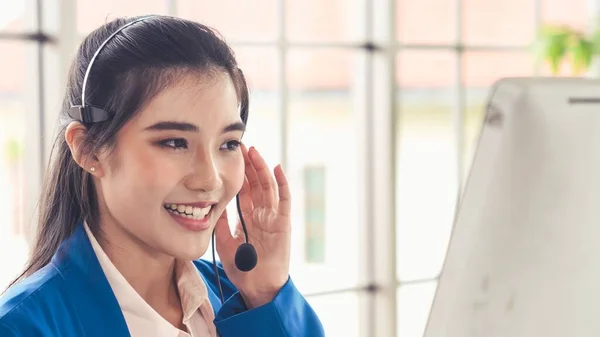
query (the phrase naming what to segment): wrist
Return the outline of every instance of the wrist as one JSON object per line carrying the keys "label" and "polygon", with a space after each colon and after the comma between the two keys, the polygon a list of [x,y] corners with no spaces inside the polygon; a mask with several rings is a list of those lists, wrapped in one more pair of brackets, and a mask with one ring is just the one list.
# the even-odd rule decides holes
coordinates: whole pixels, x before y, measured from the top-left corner
{"label": "wrist", "polygon": [[259,288],[258,287],[242,288],[238,289],[248,309],[253,309],[259,307],[268,303],[272,302],[282,289],[287,283],[289,279],[289,274],[286,279],[281,280],[275,284],[271,284],[270,286],[263,286]]}
{"label": "wrist", "polygon": [[264,305],[273,301],[278,292],[279,291],[255,292],[248,292],[240,291],[240,293],[248,310],[250,310]]}

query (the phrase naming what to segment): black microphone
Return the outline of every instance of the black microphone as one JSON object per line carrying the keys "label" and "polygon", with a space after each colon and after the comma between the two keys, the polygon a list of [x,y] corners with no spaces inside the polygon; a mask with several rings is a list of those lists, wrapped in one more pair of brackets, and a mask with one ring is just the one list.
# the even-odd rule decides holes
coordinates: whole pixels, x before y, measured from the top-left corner
{"label": "black microphone", "polygon": [[253,245],[249,243],[242,243],[238,248],[236,252],[235,258],[235,262],[236,266],[240,271],[247,272],[252,270],[256,266],[258,258],[256,251]]}
{"label": "black microphone", "polygon": [[[246,227],[241,210],[239,199],[239,193],[236,197],[236,203],[239,217],[245,237],[245,243],[242,243],[238,248],[235,255],[235,262],[236,266],[240,271],[247,272],[252,270],[257,265],[258,259],[257,252],[253,245],[249,243],[247,230]],[[215,258],[215,232],[213,229],[212,238],[212,252],[213,268],[216,276],[220,299],[222,304],[225,302],[219,274]]]}
{"label": "black microphone", "polygon": [[248,242],[248,235],[246,227],[241,210],[239,198],[239,193],[236,197],[236,202],[239,218],[241,223],[245,238],[246,242],[240,245],[237,250],[235,256],[235,263],[237,268],[241,271],[246,272],[250,271],[257,265],[258,259],[257,253],[253,245]]}

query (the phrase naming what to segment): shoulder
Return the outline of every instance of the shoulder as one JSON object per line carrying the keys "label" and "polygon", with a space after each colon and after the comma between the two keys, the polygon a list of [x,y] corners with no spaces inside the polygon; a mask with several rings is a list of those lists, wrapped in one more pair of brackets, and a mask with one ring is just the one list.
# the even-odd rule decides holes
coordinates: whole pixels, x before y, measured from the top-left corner
{"label": "shoulder", "polygon": [[18,282],[11,287],[4,293],[0,295],[0,331],[2,336],[26,336],[40,333],[48,323],[44,318],[47,318],[49,312],[53,312],[59,303],[63,302],[64,295],[62,277],[52,264],[49,264],[30,276]]}

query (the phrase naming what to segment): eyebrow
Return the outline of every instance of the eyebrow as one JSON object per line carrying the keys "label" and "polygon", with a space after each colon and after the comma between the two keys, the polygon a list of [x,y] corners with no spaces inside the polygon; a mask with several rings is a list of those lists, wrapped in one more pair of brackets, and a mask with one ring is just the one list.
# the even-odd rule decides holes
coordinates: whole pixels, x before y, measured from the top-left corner
{"label": "eyebrow", "polygon": [[[167,121],[163,121],[152,125],[143,130],[150,131],[169,131],[176,130],[174,131],[195,132],[199,132],[200,128],[193,124],[182,122]],[[240,131],[244,132],[246,128],[245,124],[241,122],[236,122],[226,126],[221,132],[224,133],[235,131]]]}

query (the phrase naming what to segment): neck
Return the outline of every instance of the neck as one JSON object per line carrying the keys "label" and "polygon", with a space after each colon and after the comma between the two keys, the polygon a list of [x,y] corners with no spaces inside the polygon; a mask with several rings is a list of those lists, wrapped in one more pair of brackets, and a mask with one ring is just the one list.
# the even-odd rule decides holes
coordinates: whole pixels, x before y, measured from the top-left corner
{"label": "neck", "polygon": [[131,286],[142,298],[149,305],[166,319],[176,326],[181,325],[181,305],[175,277],[175,258],[156,251],[112,221],[101,221],[101,233],[93,233],[98,242],[113,264]]}
{"label": "neck", "polygon": [[162,304],[171,302],[173,295],[177,295],[177,289],[174,277],[175,259],[160,253],[154,252],[148,247],[130,234],[117,230],[112,226],[103,226],[102,235],[95,235],[102,248],[111,261],[128,282],[147,303],[154,307],[153,303],[160,303]]}

